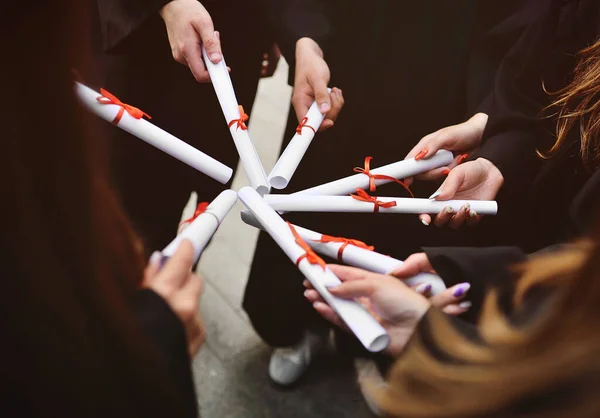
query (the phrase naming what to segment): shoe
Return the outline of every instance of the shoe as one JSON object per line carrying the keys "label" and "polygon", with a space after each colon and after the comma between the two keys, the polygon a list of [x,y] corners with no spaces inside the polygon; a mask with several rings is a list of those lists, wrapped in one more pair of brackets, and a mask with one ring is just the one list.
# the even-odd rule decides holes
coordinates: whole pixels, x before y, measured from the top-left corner
{"label": "shoe", "polygon": [[270,359],[269,368],[269,376],[277,385],[288,386],[298,381],[305,372],[313,359],[316,355],[326,344],[326,335],[321,334],[311,331],[306,331],[302,340],[296,346],[275,349]]}
{"label": "shoe", "polygon": [[373,414],[378,417],[382,416],[382,411],[371,397],[370,392],[366,389],[367,385],[372,389],[373,385],[382,390],[387,386],[387,382],[383,378],[379,370],[375,361],[371,359],[357,358],[354,361],[354,365],[360,390],[367,405]]}

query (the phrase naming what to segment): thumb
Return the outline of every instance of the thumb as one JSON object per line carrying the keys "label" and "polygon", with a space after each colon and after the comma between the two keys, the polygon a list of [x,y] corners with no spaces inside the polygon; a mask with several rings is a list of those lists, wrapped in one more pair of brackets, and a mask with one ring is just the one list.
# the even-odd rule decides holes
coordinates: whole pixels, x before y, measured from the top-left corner
{"label": "thumb", "polygon": [[453,198],[465,180],[465,175],[463,170],[455,170],[450,171],[447,177],[438,190],[438,191],[433,194],[430,199],[434,198],[436,200],[449,200]]}
{"label": "thumb", "polygon": [[324,78],[312,77],[309,81],[314,93],[315,99],[318,105],[319,111],[323,114],[325,114],[331,110],[331,101],[327,86],[327,82]]}
{"label": "thumb", "polygon": [[211,18],[207,15],[206,17],[192,21],[194,28],[200,36],[202,43],[211,62],[215,64],[221,61],[222,57],[220,38],[219,33],[215,31]]}
{"label": "thumb", "polygon": [[374,286],[374,282],[371,280],[356,280],[354,281],[348,281],[334,287],[328,289],[332,295],[342,298],[347,299],[352,299],[360,297],[368,297],[372,295],[375,289]]}

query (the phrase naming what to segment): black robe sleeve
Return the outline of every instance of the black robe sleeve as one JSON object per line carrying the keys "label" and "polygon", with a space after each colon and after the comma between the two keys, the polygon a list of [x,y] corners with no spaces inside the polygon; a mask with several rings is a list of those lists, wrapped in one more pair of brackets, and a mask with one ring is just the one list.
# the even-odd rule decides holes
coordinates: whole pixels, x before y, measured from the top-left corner
{"label": "black robe sleeve", "polygon": [[527,255],[517,247],[498,247],[480,248],[458,247],[438,247],[436,248],[423,248],[429,259],[433,268],[444,281],[448,287],[467,281],[471,286],[467,298],[473,305],[462,317],[467,320],[474,321],[479,317],[485,295],[491,286],[503,285],[514,279],[515,273],[513,266],[526,261]]}
{"label": "black robe sleeve", "polygon": [[98,13],[103,42],[103,46],[106,51],[111,51],[115,49],[129,36],[141,26],[150,17],[157,15],[160,9],[171,0],[97,0]]}
{"label": "black robe sleeve", "polygon": [[160,296],[150,289],[138,290],[135,296],[134,305],[136,315],[144,333],[154,345],[166,363],[173,379],[173,383],[185,404],[186,416],[193,417],[198,417],[198,407],[191,367],[191,361],[188,351],[186,334],[182,323],[169,306]]}

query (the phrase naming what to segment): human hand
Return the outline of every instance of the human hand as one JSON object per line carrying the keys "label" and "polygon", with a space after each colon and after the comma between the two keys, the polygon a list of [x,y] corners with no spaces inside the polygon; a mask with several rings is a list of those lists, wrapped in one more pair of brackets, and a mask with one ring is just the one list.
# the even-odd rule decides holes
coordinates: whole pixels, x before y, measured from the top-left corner
{"label": "human hand", "polygon": [[[456,167],[449,172],[447,177],[438,190],[429,198],[440,201],[453,199],[464,200],[493,200],[504,183],[503,173],[491,162],[483,157],[476,160],[467,162]],[[466,223],[469,227],[477,224],[481,218],[475,211],[471,210],[468,203],[461,207],[457,213],[449,206],[445,208],[435,217],[434,224],[441,227],[447,224],[453,229],[457,229]],[[428,225],[431,223],[431,216],[427,214],[419,214],[422,224]]]}
{"label": "human hand", "polygon": [[200,82],[208,82],[210,78],[203,59],[201,47],[203,45],[211,62],[216,63],[220,62],[222,58],[221,46],[218,32],[215,32],[211,16],[201,3],[196,0],[170,0],[159,12],[165,23],[173,57],[178,62],[189,67],[196,80]]}
{"label": "human hand", "polygon": [[205,331],[198,311],[199,301],[203,286],[203,279],[192,272],[194,260],[194,250],[192,245],[188,240],[183,240],[174,254],[161,269],[161,255],[158,251],[153,254],[145,271],[142,287],[150,288],[164,299],[182,322],[186,332],[189,353],[193,357],[199,350],[205,338]]}
{"label": "human hand", "polygon": [[[471,302],[467,301],[463,301],[470,287],[470,283],[461,283],[451,287],[436,295],[432,296],[431,293],[432,285],[424,282],[412,287],[417,292],[428,298],[431,304],[445,313],[451,315],[458,315],[467,311],[471,306]],[[390,274],[398,279],[405,280],[411,278],[421,273],[432,273],[437,274],[433,268],[426,254],[424,253],[415,253],[407,258],[403,264]]]}
{"label": "human hand", "polygon": [[294,86],[292,98],[292,103],[299,122],[304,118],[310,106],[316,99],[320,112],[326,116],[320,127],[320,131],[327,129],[333,126],[344,104],[344,98],[341,90],[335,87],[331,91],[331,93],[328,92],[328,84],[330,80],[330,71],[328,66],[323,57],[323,52],[315,41],[309,38],[302,38],[296,42],[296,64]]}
{"label": "human hand", "polygon": [[[487,123],[488,115],[484,113],[478,113],[467,121],[459,124],[443,128],[422,138],[419,142],[407,155],[405,159],[414,158],[417,160],[426,159],[434,155],[438,150],[443,149],[451,151],[455,154],[455,158],[449,165],[437,168],[420,174],[416,176],[418,179],[427,180],[433,180],[441,178],[453,168],[464,161],[470,153],[480,146],[483,133]],[[403,180],[409,185],[413,182],[413,176]]]}
{"label": "human hand", "polygon": [[[329,267],[342,282],[340,285],[328,289],[333,296],[345,299],[355,299],[365,307],[386,330],[390,336],[391,340],[386,352],[393,356],[399,355],[408,341],[422,316],[426,313],[430,305],[426,298],[410,289],[401,281],[393,277],[382,275],[351,267],[335,265]],[[330,306],[325,303],[314,289],[310,288],[305,291],[305,297],[312,303],[315,310],[327,320],[345,329],[345,324]]]}

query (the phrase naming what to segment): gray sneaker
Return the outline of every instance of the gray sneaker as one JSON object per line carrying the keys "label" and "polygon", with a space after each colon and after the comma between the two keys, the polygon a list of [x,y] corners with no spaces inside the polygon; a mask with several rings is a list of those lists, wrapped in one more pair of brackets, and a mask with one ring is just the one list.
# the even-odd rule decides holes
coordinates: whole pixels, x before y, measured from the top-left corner
{"label": "gray sneaker", "polygon": [[302,340],[296,346],[275,349],[271,356],[269,366],[269,377],[276,383],[283,386],[287,386],[297,382],[300,377],[304,374],[314,357],[326,344],[326,336],[310,331],[306,331]]}

